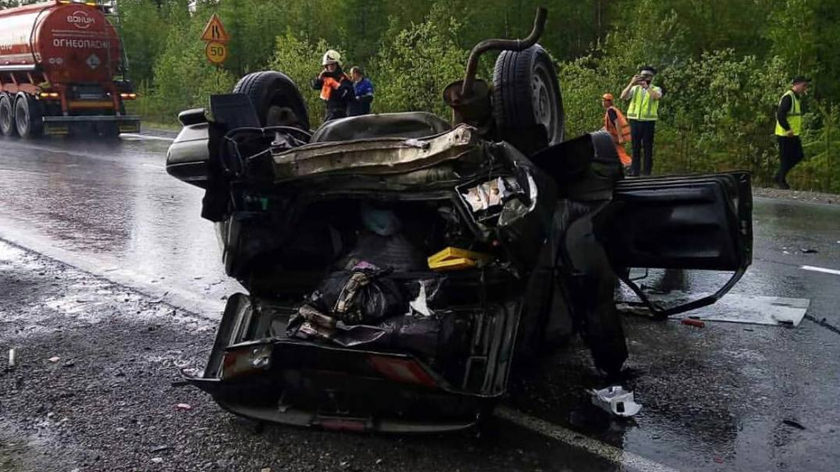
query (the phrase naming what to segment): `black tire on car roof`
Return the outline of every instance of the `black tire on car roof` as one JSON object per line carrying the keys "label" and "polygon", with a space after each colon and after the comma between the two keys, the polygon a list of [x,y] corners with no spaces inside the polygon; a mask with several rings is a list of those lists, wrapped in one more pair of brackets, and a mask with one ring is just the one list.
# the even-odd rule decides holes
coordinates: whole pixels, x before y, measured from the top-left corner
{"label": "black tire on car roof", "polygon": [[[564,138],[565,119],[560,88],[555,68],[549,54],[538,44],[522,51],[504,51],[499,55],[495,64],[493,79],[493,112],[495,123],[503,138],[528,155],[547,147],[562,142]],[[541,127],[543,131],[535,134]]]}
{"label": "black tire on car roof", "polygon": [[262,71],[252,73],[245,76],[234,86],[233,93],[245,93],[250,99],[258,115],[260,122],[263,126],[280,125],[294,126],[309,132],[310,124],[308,112],[302,96],[293,80],[281,72],[273,71]]}

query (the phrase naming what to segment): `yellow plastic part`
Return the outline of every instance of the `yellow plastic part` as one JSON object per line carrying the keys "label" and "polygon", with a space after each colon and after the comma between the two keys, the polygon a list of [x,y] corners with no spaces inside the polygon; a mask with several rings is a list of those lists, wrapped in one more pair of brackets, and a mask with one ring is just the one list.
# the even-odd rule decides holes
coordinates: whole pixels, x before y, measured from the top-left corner
{"label": "yellow plastic part", "polygon": [[457,259],[461,258],[466,259],[471,259],[474,261],[484,261],[492,259],[491,255],[471,251],[452,247],[448,247],[429,257],[428,261],[430,268],[435,263],[451,259]]}
{"label": "yellow plastic part", "polygon": [[449,270],[457,270],[471,268],[476,266],[476,261],[471,259],[463,258],[456,258],[452,259],[449,259],[432,263],[429,264],[429,267],[434,270],[442,271]]}

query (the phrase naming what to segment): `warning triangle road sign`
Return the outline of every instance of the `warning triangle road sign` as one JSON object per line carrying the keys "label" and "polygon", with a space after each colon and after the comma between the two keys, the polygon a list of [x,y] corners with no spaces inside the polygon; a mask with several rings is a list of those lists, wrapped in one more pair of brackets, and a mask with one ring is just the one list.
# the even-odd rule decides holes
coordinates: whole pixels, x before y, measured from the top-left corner
{"label": "warning triangle road sign", "polygon": [[215,42],[220,42],[224,43],[229,41],[230,37],[221,22],[218,16],[214,13],[207,24],[202,34],[201,39],[202,41]]}

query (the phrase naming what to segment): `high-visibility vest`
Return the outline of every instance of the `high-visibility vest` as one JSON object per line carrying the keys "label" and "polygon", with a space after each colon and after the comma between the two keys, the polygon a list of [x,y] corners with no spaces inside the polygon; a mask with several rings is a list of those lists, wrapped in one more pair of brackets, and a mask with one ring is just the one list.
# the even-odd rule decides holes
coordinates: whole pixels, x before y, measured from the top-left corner
{"label": "high-visibility vest", "polygon": [[[791,96],[791,108],[787,115],[787,120],[791,130],[793,131],[794,136],[799,136],[801,131],[802,125],[801,108],[800,101],[796,95],[792,90],[788,90],[782,97],[780,100],[780,105],[785,96]],[[786,132],[777,119],[775,133],[776,136],[786,136]]]}
{"label": "high-visibility vest", "polygon": [[[631,141],[631,133],[629,124],[627,120],[620,110],[616,106],[611,106],[604,115],[604,127],[612,136],[615,143],[619,145],[619,137],[623,138],[623,142],[627,143]],[[614,123],[609,118],[609,110],[614,110],[616,114],[619,128],[617,130]]]}
{"label": "high-visibility vest", "polygon": [[[320,97],[323,100],[328,101],[330,98],[333,91],[338,89],[341,83],[340,81],[335,79],[331,77],[326,77],[322,79],[323,83],[321,90]],[[342,80],[350,80],[345,76],[341,77]]]}
{"label": "high-visibility vest", "polygon": [[[627,117],[632,120],[645,121],[656,121],[658,118],[658,112],[659,100],[655,100],[651,98],[650,93],[638,85],[634,85],[631,89],[631,99],[627,113]],[[657,91],[661,96],[661,88],[651,85],[650,89]]]}

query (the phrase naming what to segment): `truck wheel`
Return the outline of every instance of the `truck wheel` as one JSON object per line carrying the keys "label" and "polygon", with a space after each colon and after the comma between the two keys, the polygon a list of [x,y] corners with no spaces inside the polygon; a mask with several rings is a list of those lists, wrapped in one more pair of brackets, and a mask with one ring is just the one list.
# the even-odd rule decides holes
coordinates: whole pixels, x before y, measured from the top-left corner
{"label": "truck wheel", "polygon": [[272,71],[262,71],[249,74],[242,78],[233,89],[233,93],[242,93],[248,95],[258,115],[260,122],[263,126],[275,126],[280,125],[296,127],[309,132],[310,125],[308,113],[304,100],[295,83],[288,77],[280,72]]}
{"label": "truck wheel", "polygon": [[560,87],[557,78],[557,74],[548,53],[538,44],[522,51],[505,51],[500,54],[495,64],[493,80],[493,112],[496,125],[503,138],[528,155],[545,148],[563,141],[565,121]]}
{"label": "truck wheel", "polygon": [[96,132],[102,137],[108,139],[117,139],[120,134],[119,125],[114,122],[98,122],[96,125]]}
{"label": "truck wheel", "polygon": [[7,94],[0,94],[0,133],[5,136],[12,136],[16,134],[16,129],[15,125],[14,114],[11,97]]}
{"label": "truck wheel", "polygon": [[43,134],[43,124],[40,104],[27,95],[19,95],[16,101],[15,108],[15,123],[18,134],[23,138],[38,137]]}

